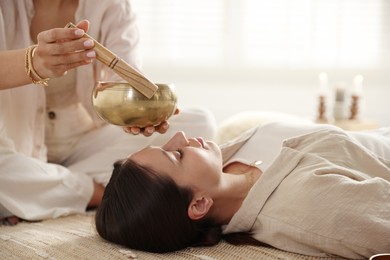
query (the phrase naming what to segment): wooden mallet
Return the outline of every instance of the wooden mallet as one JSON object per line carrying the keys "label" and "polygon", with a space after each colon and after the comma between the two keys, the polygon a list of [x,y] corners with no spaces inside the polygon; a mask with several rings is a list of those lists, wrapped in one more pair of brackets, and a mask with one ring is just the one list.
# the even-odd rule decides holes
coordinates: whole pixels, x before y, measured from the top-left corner
{"label": "wooden mallet", "polygon": [[[158,89],[158,86],[153,83],[142,74],[130,65],[121,59],[116,55],[108,49],[94,39],[86,33],[85,33],[83,37],[88,38],[94,41],[94,46],[93,50],[95,50],[97,60],[98,60],[106,65],[110,68],[117,74],[132,85],[136,89],[141,93],[148,98],[152,97]],[[72,23],[68,23],[65,28],[76,28],[76,26]]]}

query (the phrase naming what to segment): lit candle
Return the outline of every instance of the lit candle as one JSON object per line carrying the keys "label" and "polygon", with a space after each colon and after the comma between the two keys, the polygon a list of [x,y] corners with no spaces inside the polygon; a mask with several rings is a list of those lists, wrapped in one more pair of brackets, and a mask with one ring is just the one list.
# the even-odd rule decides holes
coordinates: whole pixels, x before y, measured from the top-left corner
{"label": "lit candle", "polygon": [[362,94],[363,90],[363,76],[361,75],[356,75],[353,80],[353,84],[352,95],[355,95],[360,96]]}
{"label": "lit candle", "polygon": [[319,94],[322,95],[326,95],[328,91],[328,77],[326,73],[325,72],[321,72],[321,74],[320,72],[318,76],[319,78],[319,83],[320,89]]}

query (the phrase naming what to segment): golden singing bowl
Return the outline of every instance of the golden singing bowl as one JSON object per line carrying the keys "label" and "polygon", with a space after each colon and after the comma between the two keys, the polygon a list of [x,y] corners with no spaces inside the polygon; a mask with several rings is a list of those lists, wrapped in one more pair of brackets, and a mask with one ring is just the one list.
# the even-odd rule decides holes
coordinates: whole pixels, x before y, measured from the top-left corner
{"label": "golden singing bowl", "polygon": [[137,127],[155,126],[160,124],[171,116],[176,111],[177,97],[174,91],[174,84],[155,84],[159,87],[156,93],[149,99],[142,94],[126,82],[97,82],[94,87],[92,97],[92,103],[95,110],[100,117],[108,123],[120,126]]}

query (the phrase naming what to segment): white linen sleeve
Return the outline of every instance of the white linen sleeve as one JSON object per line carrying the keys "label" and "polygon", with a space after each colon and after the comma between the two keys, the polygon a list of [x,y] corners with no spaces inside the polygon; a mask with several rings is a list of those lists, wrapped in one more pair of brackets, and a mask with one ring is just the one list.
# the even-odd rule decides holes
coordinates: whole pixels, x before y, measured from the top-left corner
{"label": "white linen sleeve", "polygon": [[[80,213],[85,212],[88,203],[93,193],[93,186],[92,179],[84,174],[74,173],[59,165],[49,164],[33,158],[27,157],[19,153],[16,153],[5,146],[0,146],[0,203],[7,211],[20,218],[28,220],[39,220],[64,216],[75,213]],[[5,215],[1,211],[0,215]]]}

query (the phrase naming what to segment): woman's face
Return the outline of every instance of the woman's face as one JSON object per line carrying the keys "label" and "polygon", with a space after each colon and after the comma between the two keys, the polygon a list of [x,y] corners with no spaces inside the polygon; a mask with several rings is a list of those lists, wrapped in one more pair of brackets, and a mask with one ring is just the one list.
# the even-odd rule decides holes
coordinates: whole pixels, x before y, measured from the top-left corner
{"label": "woman's face", "polygon": [[177,132],[166,144],[160,147],[151,146],[130,155],[130,158],[141,165],[149,167],[157,172],[158,174],[171,177],[177,185],[189,187],[196,191],[212,191],[215,186],[219,182],[222,170],[222,164],[221,153],[218,145],[211,141],[205,141],[201,138],[189,138],[188,140],[183,132]]}

